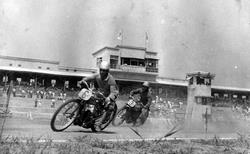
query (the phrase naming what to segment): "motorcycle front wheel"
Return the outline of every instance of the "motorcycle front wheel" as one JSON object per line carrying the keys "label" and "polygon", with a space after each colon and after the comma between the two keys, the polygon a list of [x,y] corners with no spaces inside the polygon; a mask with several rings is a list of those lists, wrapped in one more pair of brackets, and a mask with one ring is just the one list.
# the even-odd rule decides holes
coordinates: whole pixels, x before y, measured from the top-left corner
{"label": "motorcycle front wheel", "polygon": [[125,120],[124,116],[126,113],[126,107],[125,106],[121,108],[117,111],[117,113],[114,118],[112,122],[113,127],[114,126],[118,126],[122,124]]}
{"label": "motorcycle front wheel", "polygon": [[73,122],[77,116],[79,112],[79,107],[80,100],[78,99],[70,99],[58,107],[58,108],[53,115],[51,120],[50,125],[52,130],[58,132],[62,131],[68,128]]}

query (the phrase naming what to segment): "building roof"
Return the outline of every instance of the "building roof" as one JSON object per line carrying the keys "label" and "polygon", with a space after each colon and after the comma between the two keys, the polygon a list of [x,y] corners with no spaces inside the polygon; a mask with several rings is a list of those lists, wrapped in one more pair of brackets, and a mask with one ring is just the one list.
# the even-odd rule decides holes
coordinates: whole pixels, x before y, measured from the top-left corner
{"label": "building roof", "polygon": [[142,50],[146,51],[146,48],[142,47],[129,46],[121,45],[117,45],[116,48],[120,48],[131,49],[138,50]]}
{"label": "building roof", "polygon": [[82,68],[76,67],[62,66],[58,66],[59,70],[75,70],[85,72],[89,72],[96,73],[97,71],[97,69],[92,69]]}
{"label": "building roof", "polygon": [[10,71],[23,72],[39,73],[42,74],[59,75],[64,76],[76,76],[81,77],[88,76],[94,73],[88,72],[74,72],[58,71],[47,70],[39,69],[32,69],[19,67],[5,66],[0,66],[0,70]]}
{"label": "building roof", "polygon": [[142,50],[146,52],[147,53],[153,54],[157,54],[157,52],[150,51],[146,51],[148,50],[144,47],[140,47],[130,46],[122,45],[118,45],[115,47],[109,47],[107,46],[100,49],[93,53],[92,55],[96,55],[98,53],[106,49],[115,50],[119,51],[117,50],[122,49],[127,49],[138,50]]}
{"label": "building roof", "polygon": [[[162,77],[157,77],[156,82],[160,84],[172,85],[181,86],[187,87],[188,85],[188,84],[187,80],[178,79],[174,79]],[[220,90],[231,91],[249,92],[250,92],[250,89],[248,88],[242,88],[234,87],[222,86],[212,85],[211,88],[214,89]]]}
{"label": "building roof", "polygon": [[93,53],[91,54],[94,55],[95,55],[100,52],[106,49],[115,50],[120,50],[118,48],[110,47],[106,47],[108,46],[104,47],[100,49]]}
{"label": "building roof", "polygon": [[187,87],[188,85],[188,84],[187,80],[177,79],[169,78],[161,77],[157,77],[156,80],[157,83],[161,84],[172,85],[179,86],[183,86]]}
{"label": "building roof", "polygon": [[212,84],[211,88],[214,89],[222,90],[229,91],[235,91],[246,92],[250,92],[250,89],[248,88],[241,88],[235,87],[221,86],[215,86],[217,85],[213,86]]}
{"label": "building roof", "polygon": [[35,62],[46,63],[55,64],[59,64],[59,61],[44,60],[40,59],[28,58],[17,57],[11,56],[6,56],[0,55],[1,60],[2,59],[15,60],[30,62]]}

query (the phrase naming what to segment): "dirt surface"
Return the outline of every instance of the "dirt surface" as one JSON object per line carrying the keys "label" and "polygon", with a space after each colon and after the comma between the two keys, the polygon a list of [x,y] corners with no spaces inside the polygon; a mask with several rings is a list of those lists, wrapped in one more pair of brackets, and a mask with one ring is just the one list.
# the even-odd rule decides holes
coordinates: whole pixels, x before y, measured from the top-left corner
{"label": "dirt surface", "polygon": [[[250,125],[247,118],[243,117],[240,113],[231,111],[231,108],[213,108],[212,116],[208,119],[204,121],[203,125],[194,129],[185,129],[184,121],[178,119],[174,116],[170,114],[167,116],[155,118],[149,118],[143,126],[135,128],[131,128],[130,125],[125,124],[118,127],[114,127],[111,125],[101,132],[97,133],[93,133],[90,129],[86,129],[76,126],[72,126],[63,132],[53,132],[50,128],[50,119],[52,114],[55,109],[50,107],[50,101],[45,101],[35,108],[34,103],[32,99],[16,98],[11,100],[10,109],[13,112],[6,119],[3,131],[2,138],[13,138],[24,139],[31,138],[34,140],[41,139],[46,140],[50,140],[54,142],[68,142],[70,140],[77,140],[88,137],[92,140],[98,140],[99,145],[87,145],[92,147],[92,149],[103,152],[118,153],[153,153],[157,150],[157,153],[177,152],[200,153],[206,152],[211,153],[225,153],[248,152],[248,134],[250,134]],[[229,143],[224,143],[220,145],[218,140],[222,140],[223,139],[231,139]],[[115,146],[110,144],[118,141],[120,147]],[[235,139],[243,143],[241,144],[243,145],[237,146]],[[3,125],[4,117],[0,117],[1,126]],[[168,134],[175,130],[179,130],[169,136]],[[159,139],[166,140],[156,144]],[[52,146],[54,150],[58,147]],[[196,142],[198,140],[202,140],[202,142]],[[5,147],[8,143],[4,143]],[[191,139],[197,140],[194,142]],[[162,137],[167,136],[166,139]],[[148,148],[149,146],[154,148]],[[167,148],[169,150],[163,150]],[[238,147],[242,146],[241,149]]]}

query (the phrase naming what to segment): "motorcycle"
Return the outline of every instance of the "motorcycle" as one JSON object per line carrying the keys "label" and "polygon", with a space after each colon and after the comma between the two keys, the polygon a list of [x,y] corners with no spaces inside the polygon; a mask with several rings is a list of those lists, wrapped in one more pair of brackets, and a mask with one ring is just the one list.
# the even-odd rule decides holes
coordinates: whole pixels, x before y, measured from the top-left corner
{"label": "motorcycle", "polygon": [[81,90],[78,94],[78,98],[75,98],[68,100],[57,108],[52,117],[50,124],[52,130],[58,132],[62,131],[66,129],[73,124],[76,125],[80,126],[84,128],[90,128],[93,132],[97,132],[98,131],[95,124],[98,119],[106,112],[108,113],[101,126],[101,130],[104,130],[112,121],[115,116],[115,114],[117,110],[117,105],[115,104],[114,110],[107,112],[104,108],[105,97],[100,91],[92,89],[90,89],[88,85],[85,81],[83,84],[84,89],[83,87]]}
{"label": "motorcycle", "polygon": [[148,113],[146,113],[141,120],[141,123],[137,123],[137,120],[142,112],[142,109],[143,105],[139,100],[141,99],[137,97],[130,97],[130,98],[126,103],[124,106],[119,109],[118,109],[117,113],[114,118],[112,122],[112,125],[115,126],[119,126],[123,123],[126,122],[128,124],[132,124],[138,126],[143,125],[145,122],[148,116]]}

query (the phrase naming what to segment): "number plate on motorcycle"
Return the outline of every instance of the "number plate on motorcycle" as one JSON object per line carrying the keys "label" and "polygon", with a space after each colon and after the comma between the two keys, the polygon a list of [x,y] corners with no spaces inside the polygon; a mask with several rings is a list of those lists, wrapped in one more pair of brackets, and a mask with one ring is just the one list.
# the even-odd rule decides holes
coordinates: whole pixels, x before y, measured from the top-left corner
{"label": "number plate on motorcycle", "polygon": [[130,100],[126,103],[131,107],[134,107],[136,104],[136,102],[132,100]]}

